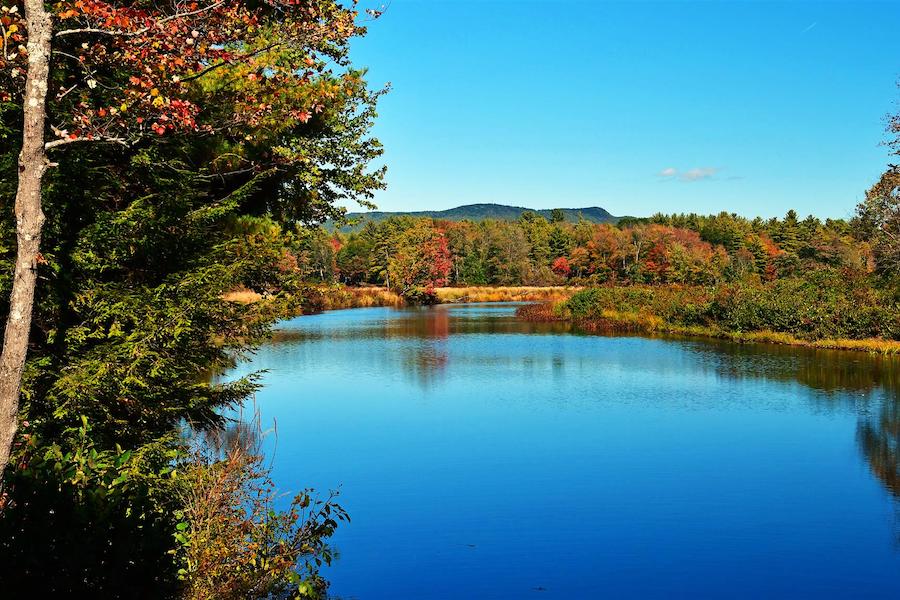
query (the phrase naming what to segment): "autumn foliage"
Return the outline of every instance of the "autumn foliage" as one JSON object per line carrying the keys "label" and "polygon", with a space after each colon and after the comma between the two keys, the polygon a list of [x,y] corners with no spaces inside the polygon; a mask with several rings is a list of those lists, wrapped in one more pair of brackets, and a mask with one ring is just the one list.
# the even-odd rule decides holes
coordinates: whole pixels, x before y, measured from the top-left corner
{"label": "autumn foliage", "polygon": [[412,286],[437,287],[442,280],[453,286],[499,285],[504,286],[714,284],[746,279],[768,281],[795,276],[805,270],[832,267],[847,268],[854,272],[869,273],[875,268],[870,242],[855,235],[853,227],[846,221],[807,219],[800,221],[791,210],[783,219],[749,220],[726,213],[715,215],[657,215],[648,219],[627,219],[618,224],[552,221],[526,212],[518,221],[445,221],[401,216],[366,224],[355,232],[322,232],[322,240],[331,239],[327,270],[335,281],[351,284],[382,284],[401,290]]}
{"label": "autumn foliage", "polygon": [[[131,143],[143,136],[184,132],[210,134],[239,131],[250,138],[257,127],[284,129],[312,120],[336,97],[355,94],[360,84],[357,76],[323,77],[331,63],[343,61],[345,41],[364,30],[356,23],[357,11],[326,0],[303,2],[284,0],[249,2],[242,0],[206,0],[198,2],[105,2],[101,0],[78,0],[53,4],[53,69],[48,89],[52,131],[48,146],[77,141],[102,140]],[[22,102],[27,54],[27,33],[19,6],[3,7],[4,55],[0,60],[0,100]],[[228,105],[227,114],[216,109]]]}

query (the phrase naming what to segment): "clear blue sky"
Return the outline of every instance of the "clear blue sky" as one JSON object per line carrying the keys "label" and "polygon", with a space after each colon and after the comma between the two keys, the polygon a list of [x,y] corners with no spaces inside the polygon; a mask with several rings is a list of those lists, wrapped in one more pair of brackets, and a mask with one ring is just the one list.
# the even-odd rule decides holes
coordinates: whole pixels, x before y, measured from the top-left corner
{"label": "clear blue sky", "polygon": [[[900,64],[900,2],[761,2],[715,1],[619,2],[564,0],[393,0],[382,18],[370,24],[369,37],[354,43],[354,63],[368,66],[373,87],[390,81],[394,89],[382,101],[375,133],[385,145],[389,189],[375,199],[382,210],[440,209],[477,202],[495,202],[536,208],[602,206],[614,214],[646,216],[658,211],[735,212],[750,216],[777,216],[790,208],[824,217],[848,216],[866,188],[880,175],[890,158],[884,142],[885,114],[898,111]],[[363,9],[378,4],[363,0]]]}

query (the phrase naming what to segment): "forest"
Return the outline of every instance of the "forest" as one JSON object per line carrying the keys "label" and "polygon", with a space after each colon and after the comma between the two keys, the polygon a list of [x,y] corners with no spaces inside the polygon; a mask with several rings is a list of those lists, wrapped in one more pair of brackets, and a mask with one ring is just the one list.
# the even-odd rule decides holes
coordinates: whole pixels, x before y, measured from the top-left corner
{"label": "forest", "polygon": [[553,285],[710,284],[755,278],[763,282],[794,276],[812,269],[830,267],[871,274],[875,267],[873,249],[860,219],[821,221],[811,215],[802,220],[791,210],[781,219],[749,219],[729,213],[708,216],[676,214],[624,219],[615,225],[589,222],[568,223],[560,215],[548,219],[526,211],[517,221],[491,220],[454,222],[412,217],[395,217],[376,223],[368,222],[356,233],[330,233],[323,228],[298,230],[291,253],[304,278],[351,285],[368,284],[390,286],[405,292],[417,287],[496,285],[548,286]]}
{"label": "forest", "polygon": [[[897,246],[891,232],[896,223],[883,223],[884,205],[896,202],[897,172],[892,169],[871,189],[851,220],[820,220],[811,215],[801,219],[790,209],[783,218],[751,220],[737,215],[658,214],[644,219],[624,219],[616,224],[565,221],[558,212],[549,219],[526,211],[517,221],[448,221],[402,216],[365,224],[360,230],[347,233],[319,228],[296,229],[289,237],[288,261],[304,281],[385,286],[412,303],[442,302],[438,287],[507,286],[597,288],[579,293],[553,313],[584,321],[599,320],[630,328],[714,335],[756,333],[758,338],[783,343],[830,340],[831,346],[895,352],[900,329],[898,305]],[[873,339],[871,344],[861,346],[839,341]]]}

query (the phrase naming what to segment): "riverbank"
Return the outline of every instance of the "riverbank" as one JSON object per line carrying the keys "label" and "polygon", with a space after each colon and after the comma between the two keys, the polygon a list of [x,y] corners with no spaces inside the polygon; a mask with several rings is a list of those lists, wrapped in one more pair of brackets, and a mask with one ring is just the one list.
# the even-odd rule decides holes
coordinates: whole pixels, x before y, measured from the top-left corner
{"label": "riverbank", "polygon": [[[565,321],[577,323],[584,330],[613,333],[655,333],[723,339],[739,343],[765,343],[823,349],[850,350],[900,356],[900,342],[891,332],[900,332],[900,316],[877,297],[861,293],[869,288],[847,287],[847,283],[824,279],[798,278],[764,285],[679,286],[673,285],[604,287],[600,288],[515,286],[442,287],[434,291],[439,304],[494,302],[529,302],[517,312],[519,318],[535,321]],[[368,286],[318,285],[303,288],[284,316],[293,316],[343,309],[384,306],[401,307],[407,304],[401,296],[384,287]],[[243,303],[264,302],[268,297],[242,289],[225,295],[226,300]]]}
{"label": "riverbank", "polygon": [[[900,341],[883,337],[864,336],[856,337],[828,336],[827,318],[821,314],[815,319],[801,313],[824,312],[824,304],[796,303],[791,310],[796,322],[761,317],[760,323],[783,323],[785,328],[797,324],[804,334],[763,327],[752,329],[728,328],[727,324],[738,321],[723,305],[722,291],[698,287],[655,287],[590,289],[574,295],[567,300],[523,306],[517,312],[517,317],[531,321],[558,321],[571,322],[588,331],[611,333],[632,333],[665,334],[722,339],[740,343],[765,343],[823,349],[859,351],[888,355],[900,355]],[[732,288],[724,293],[731,302],[739,302],[741,310],[761,314],[760,308]],[[860,322],[866,307],[856,306],[857,314],[849,316],[854,323]],[[721,317],[715,318],[717,311],[732,318]],[[767,298],[766,294],[758,293],[756,298]],[[897,317],[888,313],[883,317],[889,319]],[[891,329],[890,322],[883,327]]]}
{"label": "riverbank", "polygon": [[[408,304],[400,295],[384,287],[370,286],[321,285],[305,287],[302,291],[297,314],[305,314],[331,310],[383,306],[400,307]],[[434,289],[439,304],[493,302],[563,302],[583,288],[556,286],[543,287],[533,286],[474,286],[470,287],[443,287]],[[247,304],[265,301],[267,296],[248,290],[237,290],[226,294],[223,298],[228,301]]]}

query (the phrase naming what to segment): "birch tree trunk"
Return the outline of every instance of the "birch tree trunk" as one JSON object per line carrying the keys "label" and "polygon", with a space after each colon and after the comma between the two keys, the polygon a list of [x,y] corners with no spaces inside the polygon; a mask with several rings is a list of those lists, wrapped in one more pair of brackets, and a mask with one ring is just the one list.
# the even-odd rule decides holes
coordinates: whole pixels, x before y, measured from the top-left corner
{"label": "birch tree trunk", "polygon": [[46,106],[52,33],[51,17],[44,7],[43,0],[25,0],[24,5],[28,36],[28,66],[23,111],[24,121],[22,147],[18,163],[18,183],[14,209],[16,219],[17,251],[12,289],[0,363],[0,473],[6,467],[17,428],[17,417],[22,377],[28,346],[34,300],[41,235],[44,218],[41,206],[42,179],[47,167],[46,151],[44,147]]}

